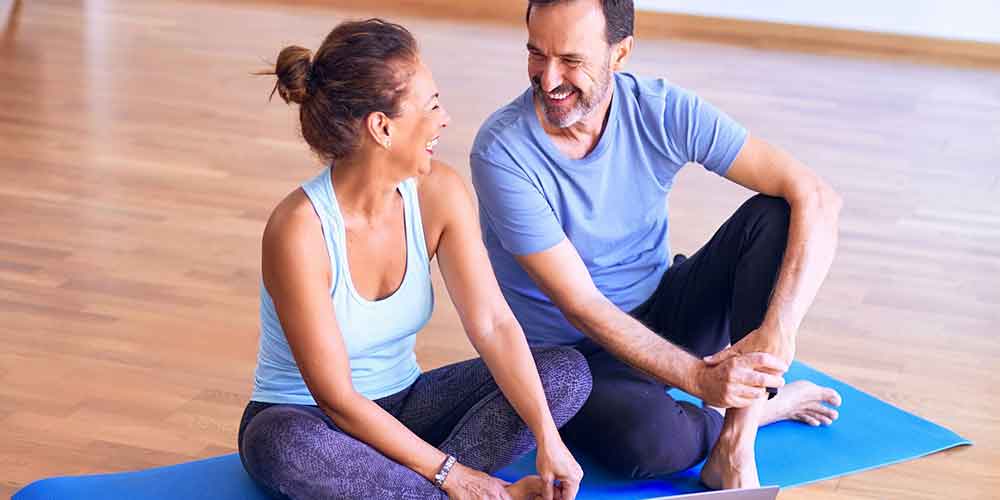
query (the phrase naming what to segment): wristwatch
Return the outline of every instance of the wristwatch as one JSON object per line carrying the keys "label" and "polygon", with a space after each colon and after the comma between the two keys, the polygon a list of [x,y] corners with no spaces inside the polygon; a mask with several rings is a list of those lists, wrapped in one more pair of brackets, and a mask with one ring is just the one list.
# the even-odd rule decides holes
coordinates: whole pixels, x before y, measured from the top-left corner
{"label": "wristwatch", "polygon": [[443,485],[449,474],[457,459],[452,455],[448,455],[442,464],[438,472],[434,477],[434,485],[440,489],[443,489]]}

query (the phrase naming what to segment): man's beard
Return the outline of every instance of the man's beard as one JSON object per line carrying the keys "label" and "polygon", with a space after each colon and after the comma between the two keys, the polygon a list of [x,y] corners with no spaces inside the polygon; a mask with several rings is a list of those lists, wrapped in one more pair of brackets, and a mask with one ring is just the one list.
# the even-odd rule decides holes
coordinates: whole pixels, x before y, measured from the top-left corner
{"label": "man's beard", "polygon": [[[552,127],[563,128],[568,127],[576,123],[593,112],[607,96],[611,87],[611,71],[606,64],[603,71],[598,77],[593,94],[584,94],[580,89],[569,83],[564,83],[551,92],[545,92],[541,87],[540,77],[536,76],[531,79],[533,91],[539,102],[546,120]],[[561,109],[557,106],[549,106],[548,94],[559,94],[569,92],[576,97],[572,108],[568,110]]]}

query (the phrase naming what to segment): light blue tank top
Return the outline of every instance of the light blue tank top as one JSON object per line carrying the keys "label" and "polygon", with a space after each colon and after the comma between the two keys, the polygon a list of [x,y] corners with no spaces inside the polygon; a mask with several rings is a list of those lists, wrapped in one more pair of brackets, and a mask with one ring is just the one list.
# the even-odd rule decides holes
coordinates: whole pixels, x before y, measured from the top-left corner
{"label": "light blue tank top", "polygon": [[[302,186],[320,220],[330,260],[332,275],[330,294],[338,325],[349,355],[352,381],[356,391],[372,400],[394,394],[410,386],[421,373],[414,352],[415,335],[429,320],[433,307],[433,298],[427,250],[425,242],[415,181],[409,178],[397,187],[403,199],[406,247],[406,271],[399,289],[387,298],[376,301],[367,300],[357,292],[351,278],[347,255],[345,226],[331,182],[331,169],[327,167],[324,172]],[[277,315],[273,301],[262,281],[260,289],[260,341],[254,388],[250,400],[271,403],[315,405],[315,401],[305,384],[293,357]]]}

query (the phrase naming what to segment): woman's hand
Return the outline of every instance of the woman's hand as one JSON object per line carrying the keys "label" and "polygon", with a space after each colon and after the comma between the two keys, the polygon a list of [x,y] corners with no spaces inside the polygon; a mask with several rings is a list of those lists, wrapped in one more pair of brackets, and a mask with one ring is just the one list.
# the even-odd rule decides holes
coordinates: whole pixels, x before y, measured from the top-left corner
{"label": "woman's hand", "polygon": [[443,488],[450,500],[512,500],[511,496],[507,491],[505,487],[508,483],[479,471],[470,468],[456,462],[444,483]]}
{"label": "woman's hand", "polygon": [[[572,500],[576,497],[583,475],[582,469],[556,433],[550,440],[539,440],[536,463],[536,469],[544,484],[542,492],[543,500],[559,499],[564,500]],[[553,484],[556,480],[560,482],[558,488]]]}

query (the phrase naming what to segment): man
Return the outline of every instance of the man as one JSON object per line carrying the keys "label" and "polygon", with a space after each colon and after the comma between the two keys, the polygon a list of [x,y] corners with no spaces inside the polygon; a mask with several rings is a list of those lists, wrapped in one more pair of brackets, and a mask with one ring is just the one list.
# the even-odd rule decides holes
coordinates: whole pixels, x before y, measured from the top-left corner
{"label": "man", "polygon": [[[471,154],[472,175],[479,199],[483,236],[503,292],[533,344],[573,344],[587,357],[594,379],[594,391],[582,411],[562,429],[570,444],[590,452],[609,467],[634,477],[647,477],[685,469],[708,457],[701,479],[713,489],[758,486],[753,448],[758,427],[782,419],[796,419],[812,425],[830,424],[837,417],[838,393],[805,381],[789,384],[769,401],[765,389],[783,386],[783,374],[794,357],[796,332],[828,271],[835,253],[841,199],[826,182],[786,153],[756,137],[696,95],[661,80],[645,80],[621,71],[633,48],[634,9],[631,0],[531,0],[527,12],[530,90],[488,118],[477,136]],[[690,161],[761,194],[749,199],[696,254],[670,265],[666,197],[678,170]],[[675,386],[703,399],[705,408],[673,400],[664,390]]]}

